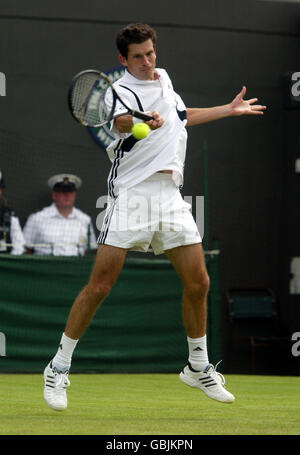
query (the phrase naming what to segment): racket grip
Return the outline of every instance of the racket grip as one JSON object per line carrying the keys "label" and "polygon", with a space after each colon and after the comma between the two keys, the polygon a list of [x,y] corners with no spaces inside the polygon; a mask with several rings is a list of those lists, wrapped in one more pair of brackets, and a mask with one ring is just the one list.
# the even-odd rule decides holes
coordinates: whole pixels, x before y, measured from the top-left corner
{"label": "racket grip", "polygon": [[151,116],[142,112],[138,111],[132,111],[131,114],[132,116],[140,119],[143,120],[148,121],[153,120],[155,119]]}

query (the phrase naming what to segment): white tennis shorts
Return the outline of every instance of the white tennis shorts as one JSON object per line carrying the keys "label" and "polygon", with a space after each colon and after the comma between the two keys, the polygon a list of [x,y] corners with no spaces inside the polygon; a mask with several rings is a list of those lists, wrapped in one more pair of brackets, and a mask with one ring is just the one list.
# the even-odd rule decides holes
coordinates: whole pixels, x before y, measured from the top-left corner
{"label": "white tennis shorts", "polygon": [[151,177],[129,189],[121,191],[116,199],[109,198],[100,234],[98,240],[98,244],[105,244],[127,249],[134,251],[147,252],[151,246],[155,255],[161,254],[166,250],[185,245],[200,243],[202,240],[191,212],[191,205],[184,201],[170,174],[164,173],[155,173]]}

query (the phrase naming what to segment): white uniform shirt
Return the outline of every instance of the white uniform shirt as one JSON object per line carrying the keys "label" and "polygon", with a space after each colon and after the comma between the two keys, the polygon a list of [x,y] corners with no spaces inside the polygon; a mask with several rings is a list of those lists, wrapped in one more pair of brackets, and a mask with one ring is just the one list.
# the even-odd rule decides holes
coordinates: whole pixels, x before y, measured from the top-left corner
{"label": "white uniform shirt", "polygon": [[[18,217],[11,215],[10,235],[12,247],[10,254],[15,255],[20,255],[24,253],[25,249],[24,250],[25,240]],[[8,245],[4,240],[0,240],[0,252],[4,252],[3,253],[7,252]]]}
{"label": "white uniform shirt", "polygon": [[[171,80],[164,69],[157,69],[159,80],[140,80],[134,77],[126,70],[124,76],[113,84],[122,99],[133,109],[148,112],[157,110],[164,120],[164,124],[156,130],[150,131],[147,138],[139,141],[135,140],[131,133],[120,133],[112,123],[111,130],[116,139],[111,143],[107,149],[108,154],[113,164],[108,179],[108,188],[110,197],[116,197],[122,189],[129,188],[146,179],[154,173],[160,170],[172,170],[173,179],[178,187],[182,185],[186,149],[187,133],[185,128],[186,122],[186,108],[180,96],[174,92]],[[116,113],[126,109],[117,101]],[[135,119],[134,122],[143,121]]]}
{"label": "white uniform shirt", "polygon": [[66,218],[61,215],[57,209],[55,203],[34,214],[30,215],[24,227],[24,234],[27,248],[33,248],[35,253],[41,255],[52,254],[56,256],[72,256],[83,255],[88,248],[88,235],[90,226],[90,249],[97,249],[96,238],[90,217],[80,210],[74,207],[70,215]]}
{"label": "white uniform shirt", "polygon": [[20,225],[19,218],[15,216],[11,216],[11,239],[13,247],[12,246],[11,254],[15,255],[19,255],[24,253],[25,249],[24,247],[25,243],[25,239]]}

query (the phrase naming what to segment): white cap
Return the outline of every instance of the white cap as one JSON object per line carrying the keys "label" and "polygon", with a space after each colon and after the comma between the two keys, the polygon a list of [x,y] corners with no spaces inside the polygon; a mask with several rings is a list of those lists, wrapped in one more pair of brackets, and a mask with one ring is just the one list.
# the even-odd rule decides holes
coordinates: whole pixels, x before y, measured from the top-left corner
{"label": "white cap", "polygon": [[82,184],[82,180],[77,176],[72,174],[59,174],[51,177],[48,181],[48,185],[51,190],[58,190],[60,189],[64,191],[75,191],[80,188]]}

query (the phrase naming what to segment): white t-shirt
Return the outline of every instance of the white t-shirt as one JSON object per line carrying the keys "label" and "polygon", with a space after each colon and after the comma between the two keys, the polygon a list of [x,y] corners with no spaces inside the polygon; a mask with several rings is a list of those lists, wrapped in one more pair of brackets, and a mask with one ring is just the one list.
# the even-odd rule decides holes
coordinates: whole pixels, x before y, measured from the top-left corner
{"label": "white t-shirt", "polygon": [[[145,139],[138,141],[129,133],[120,133],[112,121],[111,130],[116,139],[106,149],[113,164],[108,179],[108,188],[110,197],[116,197],[122,189],[127,189],[139,183],[160,170],[171,170],[174,181],[179,188],[183,182],[183,174],[186,150],[187,134],[186,127],[186,108],[180,96],[174,92],[171,80],[164,69],[156,69],[160,79],[150,81],[138,80],[126,70],[124,76],[114,83],[116,91],[128,106],[134,109],[146,112],[157,111],[164,120],[164,124],[156,130],[150,131]],[[121,112],[126,109],[117,101],[116,112]]]}
{"label": "white t-shirt", "polygon": [[56,256],[72,256],[83,255],[88,247],[88,233],[90,229],[90,249],[97,249],[96,238],[90,217],[80,210],[74,207],[70,215],[66,218],[61,215],[57,209],[54,203],[51,205],[34,214],[29,215],[23,230],[27,246],[34,249],[34,253],[42,255],[52,254]]}

